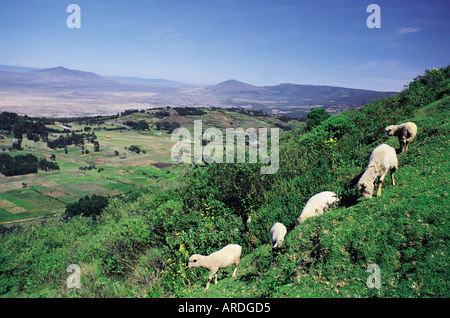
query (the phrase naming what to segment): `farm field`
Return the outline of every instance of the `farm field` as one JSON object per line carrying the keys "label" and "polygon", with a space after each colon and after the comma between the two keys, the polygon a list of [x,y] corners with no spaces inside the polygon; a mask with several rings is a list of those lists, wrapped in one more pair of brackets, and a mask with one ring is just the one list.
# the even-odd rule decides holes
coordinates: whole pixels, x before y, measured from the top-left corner
{"label": "farm field", "polygon": [[[145,136],[135,132],[126,132],[112,131],[108,132],[109,139],[105,138],[107,132],[99,131],[96,133],[101,148],[99,152],[94,152],[90,144],[83,146],[91,152],[88,154],[81,154],[81,146],[69,146],[67,155],[63,149],[55,150],[48,148],[45,143],[29,141],[24,139],[22,145],[24,149],[21,154],[31,153],[49,159],[52,154],[56,154],[56,161],[60,167],[59,171],[42,172],[12,177],[0,176],[0,223],[32,218],[38,215],[50,215],[61,214],[64,210],[66,204],[71,203],[86,195],[114,195],[126,193],[137,187],[145,187],[154,184],[154,180],[168,180],[179,172],[170,162],[170,148],[174,143],[169,138],[160,136]],[[147,150],[146,154],[138,154],[123,148],[132,144],[137,145]],[[88,167],[92,164],[96,169],[81,171],[79,167]],[[119,151],[119,155],[115,155],[115,151]]]}
{"label": "farm field", "polygon": [[[0,175],[0,225],[17,223],[43,217],[57,216],[63,213],[67,204],[72,203],[87,195],[95,195],[111,196],[125,194],[139,187],[161,187],[176,182],[178,176],[184,173],[186,166],[174,164],[171,158],[171,149],[178,141],[171,141],[171,135],[165,131],[153,129],[154,124],[159,121],[176,122],[192,131],[194,120],[202,120],[203,128],[214,127],[221,129],[230,128],[273,127],[276,122],[282,123],[274,117],[260,117],[227,110],[206,110],[203,115],[195,115],[179,116],[174,109],[163,109],[171,115],[164,118],[157,118],[153,115],[162,109],[155,109],[130,114],[88,125],[75,121],[66,123],[73,127],[74,131],[83,132],[86,126],[90,126],[96,137],[101,149],[95,153],[93,143],[87,143],[82,147],[73,145],[67,146],[67,154],[64,148],[55,150],[48,147],[46,143],[41,141],[36,142],[23,138],[22,145],[23,151],[10,152],[11,156],[30,153],[50,161],[53,154],[60,170],[8,177]],[[122,126],[129,121],[146,121],[149,125],[149,129],[140,131],[127,129],[111,130]],[[0,139],[0,149],[7,149],[11,144],[12,136],[5,135],[6,138]],[[131,145],[138,146],[142,152],[137,153],[128,149]],[[48,125],[54,129],[59,129],[63,135],[63,129],[54,125]],[[49,139],[56,139],[58,133],[54,133]],[[82,155],[82,150],[90,152]],[[294,121],[297,125],[301,122]],[[91,167],[94,169],[82,169]]]}

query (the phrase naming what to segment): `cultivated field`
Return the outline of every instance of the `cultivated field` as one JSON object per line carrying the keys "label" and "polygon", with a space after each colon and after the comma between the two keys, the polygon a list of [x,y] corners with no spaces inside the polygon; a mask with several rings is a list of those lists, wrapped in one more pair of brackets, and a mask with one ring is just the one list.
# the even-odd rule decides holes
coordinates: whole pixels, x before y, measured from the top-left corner
{"label": "cultivated field", "polygon": [[[166,109],[171,115],[164,118],[156,118],[153,114],[161,109],[138,112],[105,121],[98,125],[90,125],[100,145],[100,151],[95,153],[93,143],[86,143],[83,148],[90,153],[82,155],[82,147],[72,145],[67,147],[67,153],[62,149],[55,150],[47,147],[47,144],[41,141],[35,142],[24,138],[22,143],[23,151],[17,151],[10,154],[25,154],[30,153],[49,159],[54,154],[60,170],[47,172],[41,171],[35,174],[6,177],[0,174],[0,224],[6,224],[48,216],[59,215],[64,212],[66,204],[74,202],[85,195],[121,195],[139,187],[164,186],[176,182],[179,176],[184,173],[186,165],[173,164],[171,157],[171,149],[178,141],[171,141],[171,135],[166,132],[153,129],[153,124],[158,121],[176,122],[192,131],[194,120],[202,120],[203,128],[214,127],[221,129],[225,132],[225,128],[273,127],[279,120],[273,117],[251,116],[247,114],[226,110],[205,110],[206,114],[199,116],[179,116],[174,109]],[[121,127],[125,121],[138,121],[144,120],[151,126],[147,131],[121,130],[106,130],[104,129]],[[0,149],[7,149],[11,144],[12,135],[3,135],[7,138],[0,139]],[[73,122],[69,124],[81,133],[87,125]],[[138,154],[128,149],[132,145],[139,146],[142,151]],[[49,139],[56,139],[58,134],[54,133]],[[94,169],[79,170],[94,165]],[[53,129],[59,129],[52,124]]]}

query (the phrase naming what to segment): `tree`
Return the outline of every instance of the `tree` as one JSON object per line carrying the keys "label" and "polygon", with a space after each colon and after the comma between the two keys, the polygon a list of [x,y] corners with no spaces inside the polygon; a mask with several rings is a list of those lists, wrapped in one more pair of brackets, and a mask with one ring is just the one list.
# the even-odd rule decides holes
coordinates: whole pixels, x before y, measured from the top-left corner
{"label": "tree", "polygon": [[140,146],[135,145],[131,145],[128,149],[129,150],[135,152],[139,154],[142,150]]}
{"label": "tree", "polygon": [[312,129],[313,127],[317,126],[323,121],[330,117],[331,115],[327,113],[325,109],[323,108],[314,108],[316,109],[311,109],[311,111],[307,113],[306,130],[308,131]]}
{"label": "tree", "polygon": [[22,142],[22,138],[18,139],[17,140],[17,141],[12,143],[12,149],[15,150],[23,150],[22,145],[21,147]]}
{"label": "tree", "polygon": [[67,220],[74,216],[79,215],[86,216],[90,216],[95,220],[96,218],[108,204],[108,197],[98,196],[94,194],[90,198],[87,194],[85,197],[80,198],[77,202],[67,205],[65,210],[64,219]]}

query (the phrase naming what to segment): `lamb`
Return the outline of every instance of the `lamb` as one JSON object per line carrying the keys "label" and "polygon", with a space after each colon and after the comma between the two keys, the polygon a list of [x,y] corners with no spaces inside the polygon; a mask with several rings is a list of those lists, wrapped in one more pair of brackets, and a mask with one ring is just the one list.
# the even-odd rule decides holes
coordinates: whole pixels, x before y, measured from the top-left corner
{"label": "lamb", "polygon": [[272,248],[280,248],[284,240],[285,234],[286,236],[287,231],[286,227],[281,223],[277,222],[272,226],[270,230],[270,234],[273,246]]}
{"label": "lamb", "polygon": [[215,276],[215,284],[217,284],[217,274],[219,270],[229,267],[234,264],[236,266],[231,277],[235,277],[240,261],[241,251],[242,253],[242,246],[235,244],[229,244],[220,250],[212,253],[207,256],[196,254],[192,255],[189,259],[189,263],[188,267],[191,268],[202,267],[210,270],[210,274],[204,291],[208,290],[211,279]]}
{"label": "lamb", "polygon": [[411,122],[407,122],[399,125],[392,125],[385,128],[385,138],[392,136],[397,136],[399,141],[400,147],[398,151],[400,153],[404,152],[404,151],[408,150],[408,146],[412,141],[415,137],[417,133],[417,127],[415,123]]}
{"label": "lamb", "polygon": [[307,218],[323,214],[327,208],[328,208],[339,202],[339,200],[336,193],[329,191],[323,191],[313,196],[308,200],[299,217],[296,222],[296,226],[304,222]]}
{"label": "lamb", "polygon": [[371,199],[374,189],[374,182],[377,177],[379,177],[378,183],[377,196],[381,196],[381,189],[383,181],[388,172],[391,172],[392,183],[395,187],[394,173],[398,170],[398,161],[395,149],[389,145],[383,144],[373,150],[370,156],[368,167],[355,186],[355,189],[362,194],[365,199]]}

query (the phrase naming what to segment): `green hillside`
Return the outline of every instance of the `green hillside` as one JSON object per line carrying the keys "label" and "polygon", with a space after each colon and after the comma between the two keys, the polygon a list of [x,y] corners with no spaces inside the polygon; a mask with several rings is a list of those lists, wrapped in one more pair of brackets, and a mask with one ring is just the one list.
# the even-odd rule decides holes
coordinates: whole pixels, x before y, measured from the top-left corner
{"label": "green hillside", "polygon": [[[428,70],[413,80],[407,89],[396,96],[371,102],[362,108],[333,116],[312,127],[301,127],[280,138],[280,170],[274,175],[260,175],[260,164],[215,164],[188,170],[173,189],[143,189],[127,197],[114,199],[95,222],[86,217],[75,217],[66,222],[51,219],[41,226],[35,225],[6,232],[0,238],[0,294],[4,297],[311,297],[450,297],[449,248],[448,181],[450,85],[450,68]],[[364,201],[356,193],[353,187],[365,169],[371,151],[382,142],[385,126],[414,120],[418,127],[418,134],[407,151],[398,155],[399,163],[395,187],[385,178],[381,196]],[[188,256],[195,253],[206,255],[230,243],[239,243],[243,248],[241,265],[235,278],[231,278],[232,268],[220,272],[217,286],[212,284],[207,292],[203,292],[208,274],[207,269],[187,269]],[[325,190],[338,192],[342,205],[318,217],[311,218],[299,226],[293,226],[305,203],[312,195]],[[282,249],[272,253],[269,238],[269,229],[276,221],[287,225],[288,233]],[[67,290],[68,264],[78,264],[81,269],[81,288]],[[366,271],[370,264],[379,265],[381,288],[369,288],[367,281],[372,272]],[[384,142],[398,148],[398,139],[392,138]]]}
{"label": "green hillside", "polygon": [[[448,297],[450,293],[449,253],[450,219],[448,212],[450,188],[447,181],[450,172],[449,157],[449,122],[450,98],[447,97],[418,110],[409,119],[415,122],[421,130],[419,135],[408,152],[399,155],[399,170],[396,174],[397,186],[392,186],[389,181],[384,183],[382,195],[366,201],[360,200],[349,206],[341,206],[318,217],[312,218],[289,232],[286,237],[285,244],[281,251],[273,253],[270,244],[263,244],[244,255],[237,279],[227,277],[204,293],[202,288],[206,280],[206,274],[200,284],[196,284],[189,296],[194,297],[423,297]],[[366,270],[371,263],[380,266],[381,289],[369,289],[366,283],[372,272]],[[390,140],[388,144],[398,147],[398,140]]]}

